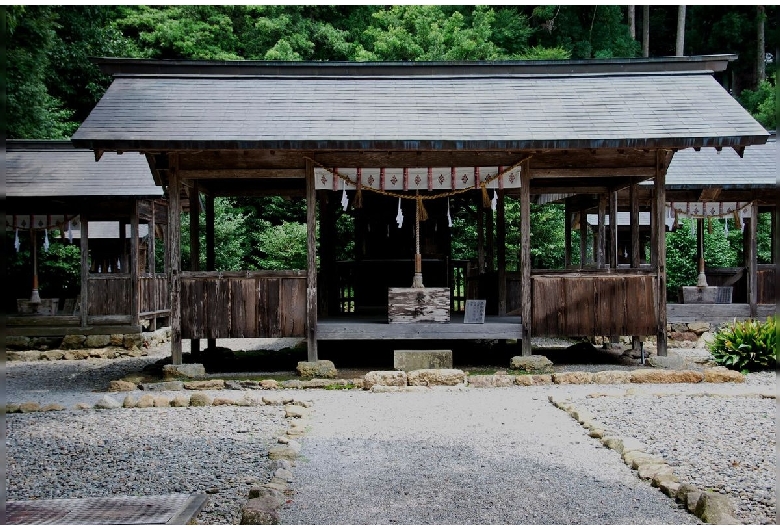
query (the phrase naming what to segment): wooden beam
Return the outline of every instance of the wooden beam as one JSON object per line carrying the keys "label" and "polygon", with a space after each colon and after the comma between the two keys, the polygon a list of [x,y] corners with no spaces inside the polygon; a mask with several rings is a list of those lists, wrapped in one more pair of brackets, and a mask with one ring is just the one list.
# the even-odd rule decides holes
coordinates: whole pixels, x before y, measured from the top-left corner
{"label": "wooden beam", "polygon": [[587,210],[582,209],[580,212],[579,244],[580,250],[580,268],[584,268],[587,263],[587,243],[588,233]]}
{"label": "wooden beam", "polygon": [[750,307],[750,316],[754,318],[757,316],[758,292],[758,274],[757,251],[757,222],[758,218],[757,213],[758,207],[754,204],[751,208],[751,214],[750,218],[745,220],[749,223],[745,231],[748,237],[748,241],[746,259],[748,270],[748,303]]}
{"label": "wooden beam", "polygon": [[666,269],[665,226],[664,222],[665,210],[665,192],[666,156],[664,150],[656,150],[657,159],[655,180],[654,184],[656,192],[655,199],[655,209],[654,214],[656,231],[654,244],[656,248],[656,261],[655,266],[658,280],[657,285],[658,292],[657,301],[657,319],[658,323],[657,340],[657,356],[667,356],[667,336]]}
{"label": "wooden beam", "polygon": [[277,178],[305,178],[305,170],[301,169],[275,169],[271,168],[243,169],[200,169],[180,170],[181,179],[191,180],[206,179],[244,179]]}
{"label": "wooden beam", "polygon": [[596,264],[599,269],[605,268],[606,260],[605,254],[606,240],[606,234],[605,219],[608,199],[606,194],[599,194],[598,217],[598,224],[597,229],[598,239],[596,247]]}
{"label": "wooden beam", "polygon": [[616,269],[618,264],[618,228],[617,221],[618,213],[617,192],[612,191],[609,195],[610,234],[609,262],[612,269]]}
{"label": "wooden beam", "polygon": [[527,160],[522,163],[521,174],[520,223],[520,248],[521,260],[519,265],[521,274],[521,322],[522,328],[521,347],[523,356],[531,355],[531,338],[532,308],[531,275],[530,236],[530,187],[531,177],[530,162]]}
{"label": "wooden beam", "polygon": [[[130,271],[130,288],[131,292],[130,301],[130,305],[131,325],[135,326],[139,325],[140,301],[139,262],[139,231],[138,200],[134,201],[134,210],[131,219],[131,224],[130,257],[129,261]],[[124,231],[124,226],[121,230]]]}
{"label": "wooden beam", "polygon": [[[200,206],[200,194],[198,180],[191,181],[191,187],[189,191],[189,201],[190,205],[189,214],[189,229],[190,251],[190,271],[200,271],[200,257],[201,253],[200,249],[199,230]],[[193,356],[198,356],[200,353],[200,338],[190,338],[190,351]],[[179,175],[181,178],[181,171]]]}
{"label": "wooden beam", "polygon": [[721,188],[705,188],[701,190],[697,201],[704,202],[709,202],[716,201],[722,190]]}
{"label": "wooden beam", "polygon": [[307,338],[308,362],[318,361],[317,340],[317,282],[316,259],[316,203],[314,173],[314,167],[311,161],[306,159],[306,193],[307,215],[307,322],[306,330]]}
{"label": "wooden beam", "polygon": [[181,184],[178,174],[178,155],[170,154],[171,169],[169,173],[168,190],[168,238],[166,245],[168,258],[167,265],[170,290],[170,311],[171,345],[172,364],[177,365],[182,364],[181,308],[181,251],[180,247],[181,227],[181,222],[179,217],[181,209],[180,195],[181,191]]}
{"label": "wooden beam", "polygon": [[[594,177],[596,172],[593,168],[585,170],[581,169],[559,168],[534,168],[534,178],[556,179],[563,178]],[[648,179],[652,178],[654,171],[653,167],[617,167],[613,168],[598,168],[598,176],[602,178],[623,177],[642,177]]]}
{"label": "wooden beam", "polygon": [[498,190],[496,221],[497,235],[497,250],[498,286],[498,316],[505,316],[507,311],[506,288],[506,232],[505,209],[505,194],[504,190]]}
{"label": "wooden beam", "polygon": [[89,225],[87,217],[83,211],[80,216],[81,229],[80,234],[81,266],[80,312],[80,323],[81,327],[87,327],[88,322],[89,296],[89,264],[88,231]]}
{"label": "wooden beam", "polygon": [[638,189],[638,184],[635,183],[631,185],[629,193],[630,195],[630,221],[631,243],[631,268],[639,268],[641,262],[639,232],[639,212]]}

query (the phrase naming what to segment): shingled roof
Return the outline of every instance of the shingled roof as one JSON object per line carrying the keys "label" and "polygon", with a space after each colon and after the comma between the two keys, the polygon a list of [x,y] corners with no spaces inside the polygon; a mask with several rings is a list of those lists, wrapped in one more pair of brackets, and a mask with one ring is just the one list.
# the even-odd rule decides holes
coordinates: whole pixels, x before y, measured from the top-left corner
{"label": "shingled roof", "polygon": [[105,154],[98,163],[92,150],[77,149],[68,141],[39,141],[9,140],[6,144],[6,193],[9,198],[114,196],[119,197],[162,197],[162,189],[155,185],[146,157],[137,153],[127,153],[122,155]]}
{"label": "shingled roof", "polygon": [[715,81],[709,68],[725,68],[726,60],[714,61],[711,57],[672,62],[676,68],[662,68],[659,61],[630,61],[517,63],[393,64],[361,66],[307,63],[289,64],[181,62],[124,62],[111,86],[72,139],[80,147],[109,150],[176,149],[334,149],[435,150],[700,147],[705,146],[741,146],[765,142],[767,132]]}
{"label": "shingled roof", "polygon": [[673,158],[666,175],[666,188],[671,190],[691,188],[752,189],[773,189],[777,186],[778,170],[778,145],[773,135],[765,144],[746,147],[742,159],[733,149],[725,149],[719,152],[714,150],[703,150],[699,152],[688,150],[678,152]]}

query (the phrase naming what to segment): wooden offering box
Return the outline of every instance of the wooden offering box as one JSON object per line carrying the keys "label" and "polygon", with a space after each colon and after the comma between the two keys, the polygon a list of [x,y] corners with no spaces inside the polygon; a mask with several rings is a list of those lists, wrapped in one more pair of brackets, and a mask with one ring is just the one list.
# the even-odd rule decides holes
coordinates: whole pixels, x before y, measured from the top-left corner
{"label": "wooden offering box", "polygon": [[388,288],[388,319],[390,323],[435,322],[450,322],[450,289],[446,288]]}

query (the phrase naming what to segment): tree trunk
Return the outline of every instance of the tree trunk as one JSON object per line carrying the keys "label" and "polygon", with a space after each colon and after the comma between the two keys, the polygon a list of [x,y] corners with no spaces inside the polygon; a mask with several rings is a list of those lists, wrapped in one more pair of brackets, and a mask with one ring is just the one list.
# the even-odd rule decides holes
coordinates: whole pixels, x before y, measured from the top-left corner
{"label": "tree trunk", "polygon": [[685,29],[686,7],[685,5],[679,5],[678,8],[677,35],[676,38],[676,56],[684,56],[684,41]]}
{"label": "tree trunk", "polygon": [[757,6],[757,56],[756,63],[757,85],[766,79],[765,65],[765,34],[764,29],[765,25],[764,21],[766,17],[764,6]]}
{"label": "tree trunk", "polygon": [[642,52],[643,57],[649,57],[649,34],[650,36],[649,27],[649,5],[644,5],[642,14],[643,24]]}
{"label": "tree trunk", "polygon": [[636,40],[636,23],[635,16],[636,14],[634,5],[627,6],[628,10],[628,22],[630,35],[632,40]]}

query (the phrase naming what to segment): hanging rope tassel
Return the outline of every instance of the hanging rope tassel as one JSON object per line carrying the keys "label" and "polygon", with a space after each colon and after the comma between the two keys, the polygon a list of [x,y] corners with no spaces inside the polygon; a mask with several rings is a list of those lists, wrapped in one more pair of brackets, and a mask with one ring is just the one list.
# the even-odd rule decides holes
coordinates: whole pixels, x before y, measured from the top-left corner
{"label": "hanging rope tassel", "polygon": [[450,227],[450,229],[453,225],[452,219],[450,213],[450,201],[448,197],[447,202],[447,215],[448,227]]}
{"label": "hanging rope tassel", "polygon": [[428,218],[428,214],[424,206],[423,202],[422,197],[418,196],[416,197],[417,205],[417,210],[419,213],[419,220],[422,221],[426,221]]}
{"label": "hanging rope tassel", "polygon": [[48,234],[48,228],[46,228],[45,231],[44,245],[44,249],[47,253],[49,250],[50,244]]}
{"label": "hanging rope tassel", "polygon": [[15,231],[14,247],[17,253],[19,252],[20,248],[20,241],[18,235],[18,227]]}
{"label": "hanging rope tassel", "polygon": [[724,234],[727,238],[729,233],[728,222],[728,218],[724,218]]}
{"label": "hanging rope tassel", "polygon": [[483,207],[486,208],[491,208],[491,201],[488,194],[487,189],[485,184],[481,185],[482,195]]}
{"label": "hanging rope tassel", "polygon": [[696,227],[697,223],[695,218],[691,218],[690,234],[691,238],[696,238]]}
{"label": "hanging rope tassel", "polygon": [[68,219],[68,225],[67,234],[70,245],[73,241],[73,235],[72,230],[71,219]]}
{"label": "hanging rope tassel", "polygon": [[398,210],[396,218],[396,222],[398,223],[398,229],[402,228],[403,224],[404,218],[401,205],[401,198],[399,198],[398,201]]}
{"label": "hanging rope tassel", "polygon": [[353,208],[358,209],[362,208],[362,190],[359,184],[358,186],[355,197],[353,203]]}
{"label": "hanging rope tassel", "polygon": [[735,226],[735,227],[741,231],[744,231],[743,225],[741,216],[739,215],[739,211],[734,211],[733,215]]}
{"label": "hanging rope tassel", "polygon": [[491,208],[494,212],[497,208],[497,193],[495,189],[493,190],[493,194],[491,202]]}

